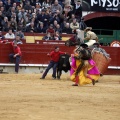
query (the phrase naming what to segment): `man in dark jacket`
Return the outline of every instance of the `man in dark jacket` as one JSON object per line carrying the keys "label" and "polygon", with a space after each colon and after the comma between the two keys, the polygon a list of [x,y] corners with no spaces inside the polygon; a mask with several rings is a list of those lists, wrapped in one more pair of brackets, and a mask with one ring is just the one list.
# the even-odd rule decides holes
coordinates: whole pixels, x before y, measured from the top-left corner
{"label": "man in dark jacket", "polygon": [[78,0],[77,1],[73,6],[73,12],[78,20],[79,22],[82,16],[82,7],[81,2],[82,1]]}
{"label": "man in dark jacket", "polygon": [[37,30],[33,22],[31,22],[30,25],[29,24],[26,28],[26,32],[36,32]]}
{"label": "man in dark jacket", "polygon": [[40,33],[46,33],[46,27],[45,27],[43,22],[40,22],[38,27],[37,28],[37,32]]}
{"label": "man in dark jacket", "polygon": [[84,19],[85,18],[81,17],[81,20],[79,24],[80,28],[79,32],[80,30],[80,33],[81,39],[84,40],[84,33],[85,35],[84,31],[87,27],[87,26],[84,21]]}
{"label": "man in dark jacket", "polygon": [[72,34],[72,29],[70,28],[70,24],[68,23],[67,22],[64,28],[63,27],[62,33],[67,34]]}
{"label": "man in dark jacket", "polygon": [[50,33],[48,31],[47,35],[46,35],[41,39],[44,40],[53,40],[53,39]]}

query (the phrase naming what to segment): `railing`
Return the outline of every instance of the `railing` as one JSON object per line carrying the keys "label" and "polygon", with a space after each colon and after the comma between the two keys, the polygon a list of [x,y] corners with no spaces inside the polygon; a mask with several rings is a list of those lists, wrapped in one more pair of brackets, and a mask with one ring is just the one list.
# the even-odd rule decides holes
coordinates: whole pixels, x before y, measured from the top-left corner
{"label": "railing", "polygon": [[120,30],[116,30],[102,29],[93,29],[93,30],[98,36],[100,41],[98,42],[105,44],[109,44],[113,41],[116,40],[120,41]]}

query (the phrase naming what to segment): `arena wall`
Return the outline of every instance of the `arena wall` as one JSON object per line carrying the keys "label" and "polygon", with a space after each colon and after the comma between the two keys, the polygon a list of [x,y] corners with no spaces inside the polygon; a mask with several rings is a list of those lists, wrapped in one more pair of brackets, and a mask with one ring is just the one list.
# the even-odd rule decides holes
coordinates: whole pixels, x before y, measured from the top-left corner
{"label": "arena wall", "polygon": [[[19,45],[21,49],[22,53],[22,57],[20,65],[20,71],[22,71],[24,73],[29,73],[31,72],[36,73],[40,73],[41,71],[41,69],[45,68],[49,62],[50,58],[50,57],[47,56],[47,53],[49,53],[53,50],[55,46],[59,46],[61,51],[64,51],[70,54],[73,52],[74,47],[68,47],[63,44],[46,44],[41,43],[37,44],[25,44]],[[111,61],[109,65],[108,69],[105,74],[115,74],[119,75],[120,73],[120,54],[119,56],[120,51],[120,47],[110,47],[104,46],[103,48],[109,53],[112,60]],[[2,69],[6,72],[14,72],[14,64],[12,65],[9,64],[9,59],[8,55],[13,52],[12,50],[12,46],[9,44],[0,44],[0,69]],[[36,67],[36,71],[35,69]]]}

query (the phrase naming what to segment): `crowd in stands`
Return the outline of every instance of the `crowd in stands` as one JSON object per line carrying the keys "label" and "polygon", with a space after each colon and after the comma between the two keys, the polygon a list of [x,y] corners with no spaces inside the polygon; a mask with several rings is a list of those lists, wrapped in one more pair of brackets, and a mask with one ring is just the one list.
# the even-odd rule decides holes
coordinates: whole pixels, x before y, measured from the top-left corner
{"label": "crowd in stands", "polygon": [[7,34],[6,33],[5,38],[8,38],[8,36],[12,38],[15,38],[14,33],[16,33],[20,34],[20,37],[24,39],[24,34],[21,33],[27,32],[44,33],[49,33],[42,39],[51,39],[50,37],[48,38],[49,34],[54,35],[52,39],[56,40],[61,40],[61,36],[60,35],[61,33],[68,34],[74,34],[76,31],[76,29],[81,29],[82,27],[81,28],[82,9],[81,0],[0,0],[0,31],[11,33],[12,35]]}

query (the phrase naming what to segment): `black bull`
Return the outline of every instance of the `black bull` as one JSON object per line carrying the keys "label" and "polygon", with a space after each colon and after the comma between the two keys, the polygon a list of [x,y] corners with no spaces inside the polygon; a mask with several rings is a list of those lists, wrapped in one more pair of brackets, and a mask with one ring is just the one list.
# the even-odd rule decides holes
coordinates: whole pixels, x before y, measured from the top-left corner
{"label": "black bull", "polygon": [[64,72],[68,72],[69,71],[71,67],[69,61],[70,55],[66,54],[64,54],[60,56],[60,59],[58,63],[57,72],[57,77],[59,80],[62,73],[62,69]]}

